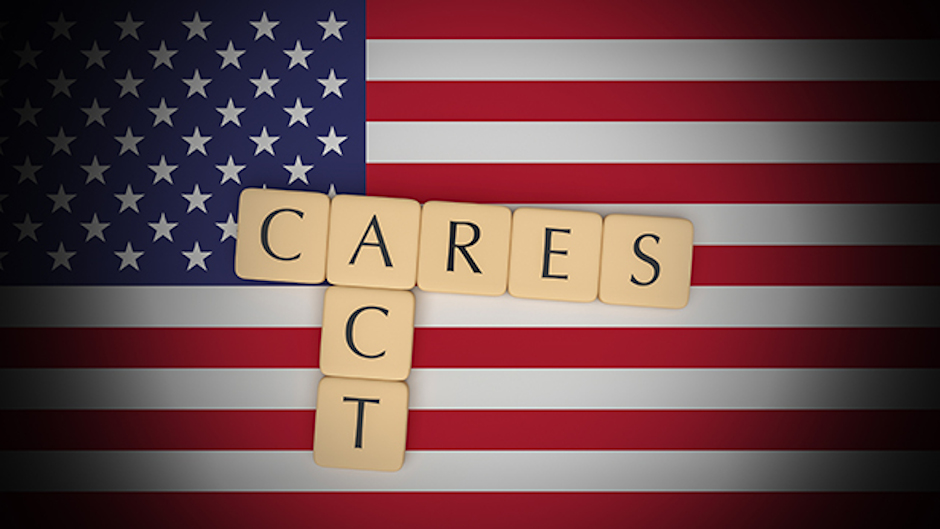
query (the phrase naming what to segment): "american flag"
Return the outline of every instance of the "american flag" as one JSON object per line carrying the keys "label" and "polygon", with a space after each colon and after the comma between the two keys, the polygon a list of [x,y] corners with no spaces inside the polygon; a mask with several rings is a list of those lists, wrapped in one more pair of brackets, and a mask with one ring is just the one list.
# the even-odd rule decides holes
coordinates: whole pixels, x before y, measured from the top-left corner
{"label": "american flag", "polygon": [[[0,521],[4,526],[455,527],[726,527],[937,526],[940,485],[940,383],[938,339],[940,50],[936,7],[856,2],[537,0],[312,2],[16,3],[0,12],[0,150],[0,425]],[[242,281],[233,274],[237,195],[243,188],[262,187],[302,190],[675,216],[691,219],[696,228],[690,305],[678,311],[418,292],[406,465],[396,474],[321,468],[313,464],[312,445],[323,288]]]}

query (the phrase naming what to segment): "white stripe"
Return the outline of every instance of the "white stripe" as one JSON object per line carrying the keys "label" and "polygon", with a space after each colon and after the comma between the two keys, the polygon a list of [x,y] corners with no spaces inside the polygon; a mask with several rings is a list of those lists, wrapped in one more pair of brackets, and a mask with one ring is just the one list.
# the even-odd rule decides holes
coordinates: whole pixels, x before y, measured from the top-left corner
{"label": "white stripe", "polygon": [[928,122],[368,122],[366,163],[876,163],[939,162],[940,156],[935,140],[940,134],[940,124]]}
{"label": "white stripe", "polygon": [[[693,287],[687,308],[672,310],[608,305],[600,302],[576,303],[519,299],[506,295],[495,297],[432,293],[416,290],[416,321],[418,327],[850,327],[940,327],[934,311],[940,298],[939,287]],[[0,287],[0,326],[14,327],[319,327],[322,317],[323,287],[258,285],[252,286],[165,287],[145,286],[65,287],[52,286],[24,287]]]}
{"label": "white stripe", "polygon": [[937,79],[940,72],[937,59],[940,54],[940,45],[936,41],[872,40],[719,40],[396,40],[367,40],[366,81],[395,80],[786,80],[876,80]]}
{"label": "white stripe", "polygon": [[31,452],[0,452],[0,491],[267,491],[271,492],[306,491],[776,491],[940,491],[940,456],[937,452],[807,451],[407,451],[403,468],[395,473],[354,471],[319,467],[313,462],[312,451],[119,451]]}
{"label": "white stripe", "polygon": [[[940,370],[894,369],[414,369],[408,381],[411,390],[410,409],[470,409],[936,409],[940,409]],[[0,369],[0,409],[314,409],[320,371],[314,369]]]}

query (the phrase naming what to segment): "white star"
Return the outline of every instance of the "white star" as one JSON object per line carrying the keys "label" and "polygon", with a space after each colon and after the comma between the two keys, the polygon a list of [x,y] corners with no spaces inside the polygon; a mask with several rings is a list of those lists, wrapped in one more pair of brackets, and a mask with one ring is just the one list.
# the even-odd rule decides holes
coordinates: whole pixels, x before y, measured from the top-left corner
{"label": "white star", "polygon": [[240,127],[239,115],[245,111],[245,107],[235,107],[231,97],[229,99],[226,107],[219,107],[215,109],[222,114],[223,118],[220,127],[224,126],[229,122],[233,123],[237,126]]}
{"label": "white star", "polygon": [[76,197],[76,194],[70,194],[66,193],[62,184],[60,184],[57,194],[47,194],[47,197],[53,201],[52,211],[53,213],[59,209],[64,209],[71,214],[71,210],[69,202]]}
{"label": "white star", "polygon": [[144,193],[138,194],[133,193],[130,183],[128,184],[125,193],[121,194],[113,194],[121,203],[120,213],[128,209],[131,209],[139,214],[138,206],[137,202],[144,197]]}
{"label": "white star", "polygon": [[165,41],[161,41],[160,47],[156,50],[148,50],[149,53],[154,56],[155,61],[153,67],[155,69],[162,65],[166,65],[169,69],[173,69],[171,58],[179,52],[176,50],[169,50],[166,48]]}
{"label": "white star", "polygon": [[160,122],[167,123],[172,128],[173,124],[171,116],[178,110],[178,107],[168,107],[165,102],[165,98],[162,98],[158,107],[147,108],[155,115],[153,126],[156,127]]}
{"label": "white star", "polygon": [[35,115],[43,109],[41,108],[32,107],[29,99],[26,99],[24,106],[15,110],[20,116],[18,126],[22,125],[28,121],[34,125],[38,126]]}
{"label": "white star", "polygon": [[289,123],[289,127],[298,122],[303,124],[306,128],[308,124],[306,116],[313,110],[313,107],[303,107],[300,98],[298,97],[293,107],[285,107],[284,111],[288,113],[291,118]]}
{"label": "white star", "polygon": [[15,227],[20,230],[18,241],[28,237],[38,242],[38,239],[36,235],[36,230],[43,225],[40,223],[36,223],[32,222],[28,213],[26,213],[23,223],[14,223]]}
{"label": "white star", "polygon": [[82,165],[81,167],[87,172],[86,185],[94,180],[98,180],[103,184],[105,184],[105,180],[103,174],[106,170],[110,168],[110,165],[101,165],[98,161],[96,154],[93,158],[91,165]]}
{"label": "white star", "polygon": [[271,79],[267,77],[266,69],[263,69],[261,77],[257,79],[250,79],[251,82],[257,86],[254,97],[258,98],[263,92],[274,98],[273,86],[280,81],[277,79]]}
{"label": "white star", "polygon": [[77,252],[72,252],[66,251],[62,242],[61,241],[56,252],[46,252],[49,256],[53,258],[54,262],[52,266],[52,270],[55,270],[57,267],[62,266],[67,269],[71,270],[69,259],[73,257]]}
{"label": "white star", "polygon": [[75,22],[69,22],[64,19],[64,14],[60,12],[58,20],[55,22],[47,22],[54,30],[54,32],[51,40],[54,40],[60,36],[66,37],[66,39],[71,40],[69,30],[71,26],[75,25]]}
{"label": "white star", "polygon": [[309,185],[306,174],[314,165],[303,165],[299,154],[298,154],[293,165],[284,165],[283,167],[290,172],[290,177],[288,185],[292,184],[295,180],[300,180]]}
{"label": "white star", "polygon": [[126,36],[132,36],[135,40],[139,40],[137,30],[144,22],[135,22],[132,18],[131,14],[128,12],[124,21],[122,22],[115,21],[115,23],[121,30],[119,40],[123,40]]}
{"label": "white star", "polygon": [[223,59],[220,69],[224,69],[227,65],[232,65],[239,69],[240,69],[239,57],[245,53],[245,50],[239,50],[235,49],[231,40],[230,40],[226,49],[224,50],[215,50]]}
{"label": "white star", "polygon": [[104,126],[106,126],[105,122],[103,118],[104,114],[111,109],[108,107],[100,107],[95,97],[91,107],[81,108],[82,111],[88,115],[85,125],[86,127],[91,124],[96,122]]}
{"label": "white star", "polygon": [[205,213],[207,213],[205,203],[213,194],[205,194],[201,193],[198,184],[195,184],[193,193],[189,194],[182,193],[182,197],[186,199],[189,203],[187,210],[187,214],[195,209],[199,209]]}
{"label": "white star", "polygon": [[177,169],[178,165],[170,165],[166,163],[165,155],[161,155],[160,161],[158,165],[149,165],[148,167],[155,173],[153,183],[154,185],[161,180],[165,180],[172,185],[173,181],[171,176],[171,172]]}
{"label": "white star", "polygon": [[331,68],[328,78],[324,79],[317,79],[318,82],[324,86],[322,97],[323,98],[327,97],[330,93],[335,94],[342,99],[342,95],[340,87],[347,82],[347,79],[340,79],[336,78],[334,70]]}
{"label": "white star", "polygon": [[274,156],[273,143],[279,139],[279,136],[269,136],[264,126],[260,136],[250,136],[251,140],[256,143],[256,149],[253,155],[257,156],[261,151],[266,151]]}
{"label": "white star", "polygon": [[80,223],[87,231],[85,243],[93,238],[97,238],[104,242],[105,242],[104,230],[110,226],[110,223],[100,222],[95,212],[90,222],[86,223]]}
{"label": "white star", "polygon": [[197,125],[192,136],[183,136],[183,138],[189,145],[187,156],[196,151],[200,151],[203,155],[207,155],[205,147],[206,143],[212,139],[212,136],[202,136]]}
{"label": "white star", "polygon": [[46,137],[54,144],[52,154],[53,155],[62,150],[71,156],[70,146],[69,148],[70,143],[76,139],[76,137],[66,136],[62,127],[61,126],[57,135],[58,136],[52,136]]}
{"label": "white star", "polygon": [[124,79],[115,79],[115,82],[121,86],[120,98],[129,93],[139,98],[139,95],[137,90],[137,86],[144,82],[144,78],[134,79],[129,68]]}
{"label": "white star", "polygon": [[278,21],[269,21],[265,12],[263,12],[261,19],[258,21],[250,21],[250,24],[256,28],[256,34],[254,40],[259,40],[262,36],[266,36],[273,40],[274,40],[273,29],[281,23]]}
{"label": "white star", "polygon": [[182,24],[186,26],[189,31],[186,39],[189,40],[196,36],[198,36],[204,40],[207,40],[205,29],[213,22],[209,21],[203,21],[201,20],[198,12],[196,12],[192,21],[187,22],[183,20]]}
{"label": "white star", "polygon": [[153,243],[161,238],[165,238],[171,242],[173,241],[171,230],[175,228],[179,223],[173,222],[168,222],[165,217],[165,213],[161,213],[161,216],[158,222],[148,224],[155,232],[153,239]]}
{"label": "white star", "polygon": [[343,27],[349,22],[345,21],[337,21],[334,13],[332,10],[327,21],[318,21],[317,24],[321,26],[325,31],[321,40],[325,40],[331,36],[335,36],[338,40],[342,41],[340,30]]}
{"label": "white star", "polygon": [[64,94],[68,97],[71,98],[69,86],[75,82],[75,79],[67,79],[64,75],[64,71],[60,70],[59,76],[55,79],[47,79],[48,82],[53,85],[54,89],[51,98],[61,93]]}
{"label": "white star", "polygon": [[83,50],[80,52],[88,58],[86,65],[86,69],[90,68],[93,65],[97,65],[104,69],[105,67],[103,59],[111,50],[100,50],[97,44],[97,41],[93,41],[93,47],[89,50]]}
{"label": "white star", "polygon": [[345,136],[336,136],[333,125],[331,127],[327,137],[317,137],[319,141],[324,142],[324,147],[321,156],[326,156],[330,151],[334,151],[342,157],[342,152],[340,146],[340,144],[348,138]]}
{"label": "white star", "polygon": [[133,136],[132,131],[129,125],[124,136],[115,136],[115,138],[121,145],[121,149],[118,155],[121,155],[128,151],[132,151],[135,155],[139,155],[137,144],[143,140],[145,136]]}
{"label": "white star", "polygon": [[33,182],[38,184],[36,176],[37,171],[42,168],[42,165],[33,165],[30,160],[29,156],[26,157],[23,165],[13,166],[21,173],[18,182],[19,184],[26,180],[30,180]]}
{"label": "white star", "polygon": [[36,62],[36,57],[40,54],[42,50],[32,50],[28,41],[27,41],[23,50],[19,50],[15,52],[20,58],[20,62],[18,66],[20,68],[27,64],[35,68],[38,68]]}
{"label": "white star", "polygon": [[289,69],[292,69],[295,65],[299,65],[306,69],[308,69],[306,58],[314,52],[314,50],[304,50],[301,46],[300,40],[297,39],[294,50],[284,50],[284,53],[290,57]]}
{"label": "white star", "polygon": [[186,97],[188,98],[197,93],[206,98],[207,96],[205,89],[206,85],[211,82],[211,78],[204,79],[200,77],[200,74],[197,68],[194,73],[193,77],[189,79],[183,79],[183,82],[189,86],[189,90]]}
{"label": "white star", "polygon": [[335,187],[333,183],[331,183],[327,194],[330,199],[334,198],[337,194]]}
{"label": "white star", "polygon": [[131,242],[128,241],[123,252],[116,251],[113,253],[121,259],[119,271],[129,266],[139,271],[137,260],[145,253],[142,251],[134,251]]}
{"label": "white star", "polygon": [[229,213],[227,220],[223,223],[215,223],[222,231],[221,239],[220,242],[224,242],[228,238],[232,238],[237,240],[237,223],[234,221],[232,213]]}
{"label": "white star", "polygon": [[223,173],[222,179],[220,185],[221,185],[230,180],[235,182],[240,185],[241,184],[239,176],[239,172],[245,168],[245,165],[235,165],[232,155],[229,155],[227,163],[224,165],[216,165],[215,167]]}

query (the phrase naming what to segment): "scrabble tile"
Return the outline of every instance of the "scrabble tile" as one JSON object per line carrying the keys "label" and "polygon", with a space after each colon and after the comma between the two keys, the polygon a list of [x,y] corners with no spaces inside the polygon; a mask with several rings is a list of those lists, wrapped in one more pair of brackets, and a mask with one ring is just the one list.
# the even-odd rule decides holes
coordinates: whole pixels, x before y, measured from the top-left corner
{"label": "scrabble tile", "polygon": [[602,226],[602,217],[596,213],[575,211],[528,208],[519,208],[513,213],[513,218],[508,291],[512,296],[527,298],[588,302],[597,298]]}
{"label": "scrabble tile", "polygon": [[414,326],[415,298],[411,292],[407,291],[334,286],[327,289],[325,295],[321,333],[320,368],[325,375],[332,376],[392,380],[405,380],[411,371]]}
{"label": "scrabble tile", "polygon": [[604,221],[603,248],[600,283],[600,298],[604,303],[669,308],[683,308],[688,302],[689,297],[693,241],[693,225],[687,219],[613,214],[607,216]]}
{"label": "scrabble tile", "polygon": [[332,202],[327,263],[327,277],[330,283],[338,285],[374,287],[406,290],[415,287],[421,205],[417,201],[406,199],[349,195],[337,195]]}
{"label": "scrabble tile", "polygon": [[498,296],[506,291],[508,272],[509,248],[512,214],[508,208],[501,206],[449,202],[429,201],[423,205],[419,251],[417,285],[423,290],[428,291]]}
{"label": "scrabble tile", "polygon": [[389,471],[400,470],[404,460],[407,430],[409,390],[405,382],[397,382],[327,377],[322,377],[318,387],[315,420],[313,453],[316,464],[327,467]]}
{"label": "scrabble tile", "polygon": [[239,200],[235,264],[236,275],[244,279],[282,281],[302,283],[322,283],[325,278],[328,228],[330,209],[330,199],[321,193],[262,189],[253,188],[242,191]]}

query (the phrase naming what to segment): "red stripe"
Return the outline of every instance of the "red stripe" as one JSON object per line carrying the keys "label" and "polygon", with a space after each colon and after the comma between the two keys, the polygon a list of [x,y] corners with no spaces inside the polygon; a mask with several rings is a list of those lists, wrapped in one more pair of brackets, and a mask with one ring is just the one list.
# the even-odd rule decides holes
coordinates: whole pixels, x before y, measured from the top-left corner
{"label": "red stripe", "polygon": [[[600,410],[502,411],[472,410],[450,411],[410,410],[407,449],[415,450],[940,450],[940,411],[809,411],[747,410],[694,411]],[[0,440],[0,450],[307,450],[312,449],[314,411],[158,411],[2,411],[0,417],[8,432]]]}
{"label": "red stripe", "polygon": [[574,527],[611,528],[636,527],[646,529],[720,529],[754,527],[773,529],[854,527],[858,528],[923,528],[940,526],[940,494],[868,492],[860,493],[732,493],[592,492],[588,493],[480,492],[297,493],[199,492],[195,493],[12,493],[5,495],[3,513],[10,521],[8,527],[188,528],[224,527],[230,529],[267,527],[288,528],[412,529],[465,528],[515,529],[532,527],[569,529]]}
{"label": "red stripe", "polygon": [[940,285],[940,246],[696,246],[693,252],[692,284],[702,286],[741,286],[770,285],[789,286],[912,285]]}
{"label": "red stripe", "polygon": [[371,195],[413,198],[421,202],[432,200],[493,203],[899,203],[940,203],[940,165],[934,164],[367,164],[367,192]]}
{"label": "red stripe", "polygon": [[[413,364],[414,368],[827,368],[940,368],[940,329],[864,328],[420,328],[415,330]],[[270,328],[262,329],[144,328],[78,328],[0,329],[0,342],[8,347],[0,358],[0,368],[318,368],[319,348],[319,329]]]}
{"label": "red stripe", "polygon": [[865,38],[928,37],[937,35],[937,10],[927,2],[895,2],[888,8],[881,3],[840,0],[821,2],[813,0],[791,0],[787,2],[764,0],[743,2],[732,0],[662,0],[655,2],[630,2],[606,0],[585,0],[574,4],[564,0],[476,0],[472,2],[440,2],[432,0],[370,0],[367,4],[367,38],[631,38]]}
{"label": "red stripe", "polygon": [[372,121],[912,121],[928,121],[940,119],[940,83],[934,82],[390,82],[367,82],[367,120]]}

